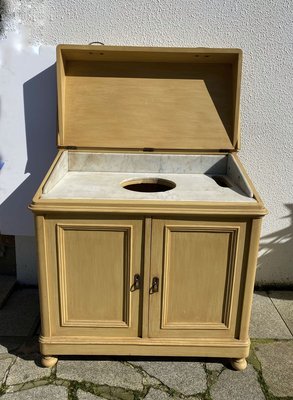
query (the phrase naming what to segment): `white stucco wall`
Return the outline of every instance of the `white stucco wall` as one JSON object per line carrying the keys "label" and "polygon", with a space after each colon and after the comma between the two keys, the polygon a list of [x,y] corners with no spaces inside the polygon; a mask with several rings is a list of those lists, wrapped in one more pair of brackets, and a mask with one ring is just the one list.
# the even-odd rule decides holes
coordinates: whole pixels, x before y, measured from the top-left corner
{"label": "white stucco wall", "polygon": [[[256,0],[252,1],[226,0],[131,0],[90,0],[81,2],[74,0],[22,0],[2,0],[4,15],[2,26],[1,56],[2,72],[1,98],[2,108],[0,123],[1,145],[0,155],[5,164],[0,174],[1,179],[2,219],[0,229],[4,233],[26,236],[32,235],[32,216],[24,210],[54,154],[54,87],[53,68],[46,70],[54,61],[54,46],[59,43],[85,43],[98,40],[110,45],[126,45],[208,47],[238,47],[244,50],[244,58],[241,103],[241,123],[242,145],[240,156],[270,212],[264,221],[257,278],[257,283],[293,283],[293,163],[292,148],[293,144],[292,121],[293,98],[292,57],[292,0]],[[40,104],[34,100],[34,94],[41,94],[43,89],[45,98]],[[17,241],[20,245],[25,238],[20,237]],[[49,107],[49,117],[44,110]],[[32,280],[31,270],[27,279]],[[9,86],[13,88],[13,96],[10,92]],[[45,127],[39,132],[39,126]],[[24,273],[21,280],[26,280]]]}

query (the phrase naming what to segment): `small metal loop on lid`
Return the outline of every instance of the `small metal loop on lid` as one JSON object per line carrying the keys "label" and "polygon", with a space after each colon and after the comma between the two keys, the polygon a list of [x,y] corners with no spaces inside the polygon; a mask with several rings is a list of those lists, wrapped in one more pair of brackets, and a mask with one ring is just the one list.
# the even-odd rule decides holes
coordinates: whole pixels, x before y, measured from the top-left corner
{"label": "small metal loop on lid", "polygon": [[89,45],[103,45],[105,44],[99,41],[92,41],[94,42],[90,42]]}

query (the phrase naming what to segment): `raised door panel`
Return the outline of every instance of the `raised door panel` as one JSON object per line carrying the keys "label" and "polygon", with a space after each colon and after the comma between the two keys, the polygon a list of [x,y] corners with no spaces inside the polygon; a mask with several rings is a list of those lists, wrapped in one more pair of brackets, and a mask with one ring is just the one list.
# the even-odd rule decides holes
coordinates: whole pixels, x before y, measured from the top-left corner
{"label": "raised door panel", "polygon": [[235,333],[237,306],[237,292],[240,282],[240,277],[245,231],[245,223],[201,221],[154,220],[153,225],[150,287],[154,277],[159,278],[158,292],[150,291],[150,324],[149,329],[151,337],[233,337]]}
{"label": "raised door panel", "polygon": [[[139,336],[140,330],[140,290],[133,290],[134,275],[141,274],[141,256],[142,220],[60,220],[47,222],[47,232],[54,231],[55,243],[51,244],[51,256],[54,260],[56,268],[52,273],[51,289],[52,297],[52,310],[53,330],[63,335],[81,335],[133,337]],[[58,320],[53,314],[57,312]],[[55,244],[55,255],[53,248]]]}

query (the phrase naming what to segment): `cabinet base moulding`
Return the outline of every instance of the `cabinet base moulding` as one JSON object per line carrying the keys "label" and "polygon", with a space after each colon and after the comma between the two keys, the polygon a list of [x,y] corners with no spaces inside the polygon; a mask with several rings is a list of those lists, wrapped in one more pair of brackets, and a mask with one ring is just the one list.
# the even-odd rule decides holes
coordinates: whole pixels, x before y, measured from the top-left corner
{"label": "cabinet base moulding", "polygon": [[40,350],[43,355],[50,355],[54,354],[61,355],[110,355],[133,356],[169,356],[174,357],[179,356],[188,357],[192,356],[197,357],[214,357],[240,359],[247,357],[249,353],[249,342],[245,341],[211,341],[204,343],[200,341],[188,344],[189,343],[182,344],[168,343],[156,340],[145,340],[139,343],[131,342],[133,343],[114,343],[104,342],[96,343],[91,340],[87,341],[83,339],[77,340],[75,342],[71,340],[67,342],[63,341],[57,341],[48,343],[49,340],[42,337],[40,341]]}

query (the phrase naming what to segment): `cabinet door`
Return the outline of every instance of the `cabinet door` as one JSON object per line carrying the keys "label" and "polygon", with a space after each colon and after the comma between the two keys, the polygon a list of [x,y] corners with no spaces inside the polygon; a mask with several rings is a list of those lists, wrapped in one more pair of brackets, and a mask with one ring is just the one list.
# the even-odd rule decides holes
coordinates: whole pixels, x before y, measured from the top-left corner
{"label": "cabinet door", "polygon": [[135,275],[141,274],[142,220],[138,219],[125,220],[113,219],[54,219],[46,218],[47,251],[48,255],[50,300],[50,314],[52,329],[52,335],[75,336],[88,335],[102,337],[138,337],[140,330],[140,290],[135,290],[133,285]]}
{"label": "cabinet door", "polygon": [[[154,219],[152,226],[152,243],[150,285],[150,312],[149,333],[150,337],[176,337],[180,338],[213,337],[217,338],[234,337],[237,323],[237,312],[241,271],[245,237],[246,226],[245,222],[212,221],[170,220]],[[154,277],[158,279],[158,287],[152,287]]]}

